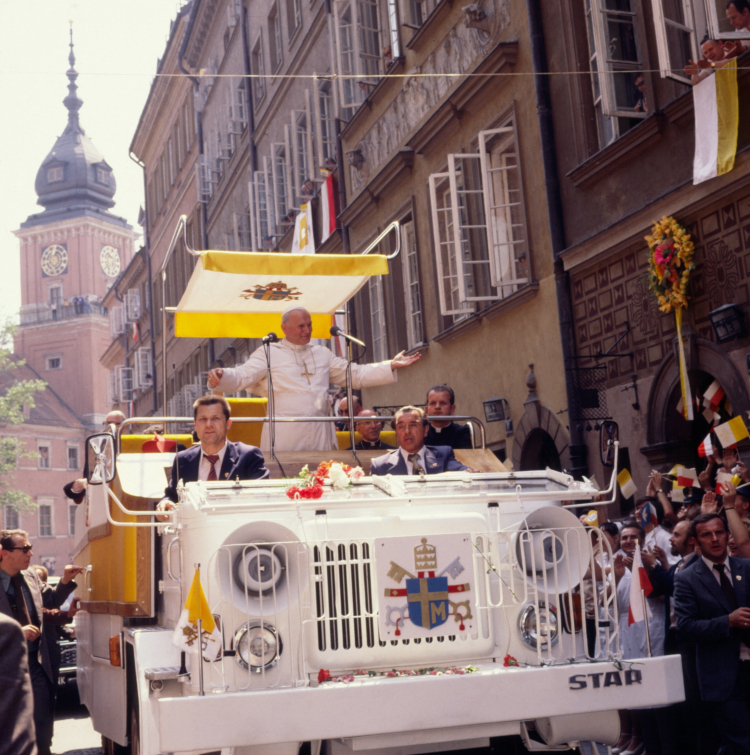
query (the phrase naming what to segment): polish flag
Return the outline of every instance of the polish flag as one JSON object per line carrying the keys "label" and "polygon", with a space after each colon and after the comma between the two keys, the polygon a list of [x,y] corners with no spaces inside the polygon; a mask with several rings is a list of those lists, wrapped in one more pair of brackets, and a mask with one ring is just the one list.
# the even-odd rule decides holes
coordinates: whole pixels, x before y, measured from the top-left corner
{"label": "polish flag", "polygon": [[636,544],[636,548],[633,560],[629,600],[628,625],[643,621],[653,616],[647,603],[646,606],[646,613],[644,616],[644,602],[641,595],[641,589],[647,597],[652,593],[653,589],[649,578],[645,568],[642,563],[640,546]]}
{"label": "polish flag", "polygon": [[335,203],[334,180],[332,175],[328,175],[325,179],[321,193],[321,208],[322,220],[321,243],[325,241],[336,229],[336,216]]}
{"label": "polish flag", "polygon": [[704,405],[715,411],[717,410],[725,396],[725,391],[715,379],[705,392],[703,401]]}
{"label": "polish flag", "polygon": [[699,487],[698,480],[698,476],[696,471],[693,467],[689,469],[678,465],[677,474],[677,485],[682,488],[689,487]]}
{"label": "polish flag", "polygon": [[700,457],[707,457],[714,454],[715,449],[714,448],[711,439],[711,432],[706,437],[701,443],[698,448],[698,453]]}

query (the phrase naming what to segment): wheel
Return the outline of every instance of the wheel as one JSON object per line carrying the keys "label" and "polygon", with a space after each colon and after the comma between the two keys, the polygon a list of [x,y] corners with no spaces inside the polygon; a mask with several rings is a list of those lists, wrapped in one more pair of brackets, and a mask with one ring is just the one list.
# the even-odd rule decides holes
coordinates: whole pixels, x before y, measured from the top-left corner
{"label": "wheel", "polygon": [[103,755],[128,755],[129,749],[118,744],[106,737],[102,735],[102,751]]}
{"label": "wheel", "polygon": [[129,741],[130,745],[129,750],[129,755],[141,755],[139,731],[139,725],[137,705],[134,703],[131,709],[129,733]]}

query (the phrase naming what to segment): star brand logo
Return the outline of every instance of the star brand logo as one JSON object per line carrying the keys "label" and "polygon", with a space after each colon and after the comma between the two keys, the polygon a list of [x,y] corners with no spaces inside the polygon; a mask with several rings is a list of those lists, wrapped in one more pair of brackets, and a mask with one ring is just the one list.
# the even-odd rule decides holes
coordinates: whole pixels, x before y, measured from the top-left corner
{"label": "star brand logo", "polygon": [[254,288],[250,288],[243,291],[240,296],[245,299],[253,299],[263,301],[275,302],[280,301],[290,301],[298,299],[302,294],[296,287],[292,287],[281,281],[268,283],[264,285],[256,284]]}

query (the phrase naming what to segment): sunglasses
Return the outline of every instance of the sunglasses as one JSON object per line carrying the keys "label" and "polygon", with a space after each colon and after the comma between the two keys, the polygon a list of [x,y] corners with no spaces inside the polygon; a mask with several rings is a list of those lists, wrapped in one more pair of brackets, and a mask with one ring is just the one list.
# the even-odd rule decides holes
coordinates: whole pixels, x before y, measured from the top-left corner
{"label": "sunglasses", "polygon": [[23,546],[16,546],[9,548],[3,550],[21,550],[26,554],[27,554],[32,551],[32,545],[27,545]]}

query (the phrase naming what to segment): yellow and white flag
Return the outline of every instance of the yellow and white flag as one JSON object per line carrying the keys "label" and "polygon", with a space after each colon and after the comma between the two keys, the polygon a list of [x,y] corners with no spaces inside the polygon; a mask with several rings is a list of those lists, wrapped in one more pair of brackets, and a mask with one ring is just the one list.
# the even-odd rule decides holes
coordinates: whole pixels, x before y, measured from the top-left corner
{"label": "yellow and white flag", "polygon": [[721,444],[722,448],[732,447],[737,443],[750,435],[744,422],[741,416],[737,416],[725,423],[716,427],[715,432],[718,439]]}
{"label": "yellow and white flag", "polygon": [[617,480],[622,494],[625,499],[632,497],[637,493],[637,488],[631,477],[629,470],[623,469],[617,476]]}
{"label": "yellow and white flag", "polygon": [[732,60],[693,87],[695,127],[694,185],[726,173],[733,170],[737,145],[739,118],[739,110],[736,60]]}
{"label": "yellow and white flag", "polygon": [[217,660],[221,657],[222,649],[222,639],[220,630],[211,612],[200,581],[200,570],[196,569],[186,602],[174,632],[173,643],[181,650],[188,652],[197,652],[199,648],[199,632],[198,621],[202,620],[202,639],[203,657],[209,661]]}
{"label": "yellow and white flag", "polygon": [[311,204],[308,203],[300,205],[300,210],[295,219],[295,225],[291,253],[294,254],[315,254],[315,248]]}

